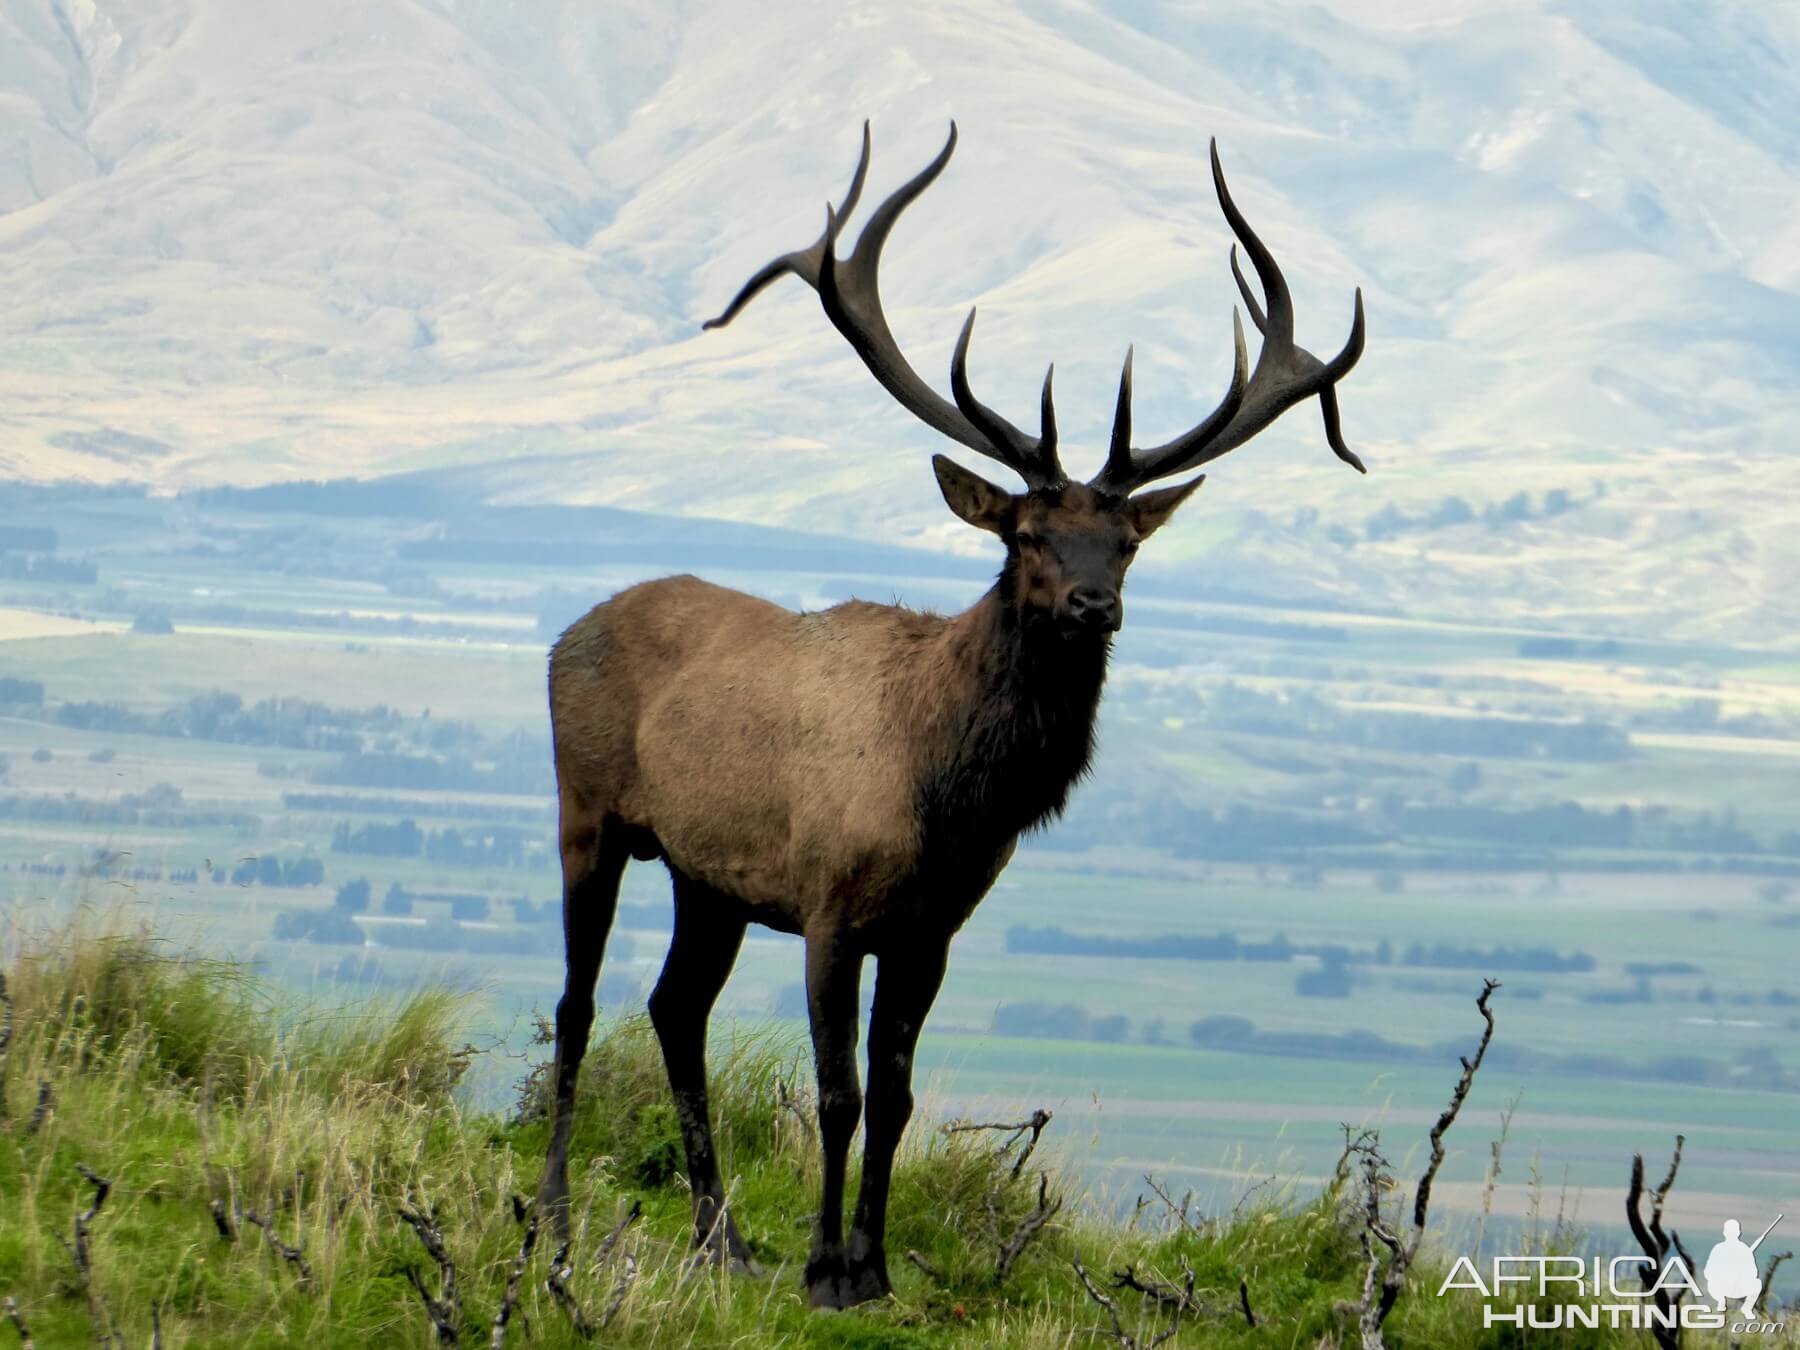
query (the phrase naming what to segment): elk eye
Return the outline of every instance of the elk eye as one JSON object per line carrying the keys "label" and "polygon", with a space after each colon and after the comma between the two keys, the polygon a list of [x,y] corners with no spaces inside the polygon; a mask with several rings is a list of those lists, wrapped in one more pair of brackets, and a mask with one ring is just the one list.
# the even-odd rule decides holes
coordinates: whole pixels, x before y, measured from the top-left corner
{"label": "elk eye", "polygon": [[1035,552],[1041,547],[1041,540],[1037,535],[1021,533],[1016,536],[1017,542],[1022,550]]}
{"label": "elk eye", "polygon": [[1133,540],[1128,540],[1121,543],[1120,550],[1124,556],[1130,557],[1136,554],[1140,546],[1139,541]]}

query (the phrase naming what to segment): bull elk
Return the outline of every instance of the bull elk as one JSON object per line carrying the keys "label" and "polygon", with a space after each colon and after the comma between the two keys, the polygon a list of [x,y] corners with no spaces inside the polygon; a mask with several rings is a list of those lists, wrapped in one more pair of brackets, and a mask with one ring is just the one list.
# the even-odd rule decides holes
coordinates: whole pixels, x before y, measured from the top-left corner
{"label": "bull elk", "polygon": [[[1121,584],[1137,550],[1201,484],[1204,476],[1140,493],[1141,486],[1207,463],[1253,437],[1294,404],[1317,394],[1337,457],[1364,469],[1342,439],[1333,385],[1355,365],[1365,341],[1360,290],[1348,342],[1328,363],[1295,345],[1293,303],[1280,269],[1229,196],[1215,145],[1210,162],[1219,205],[1261,280],[1260,304],[1231,253],[1232,272],[1263,342],[1252,373],[1234,308],[1235,368],[1223,402],[1193,429],[1147,450],[1131,444],[1131,356],[1126,356],[1106,462],[1087,483],[1071,482],[1060,464],[1050,375],[1042,385],[1040,434],[1029,435],[975,397],[966,372],[973,309],[956,343],[947,402],[914,371],[893,339],[877,290],[880,253],[899,216],[942,172],[956,144],[955,125],[936,159],[877,207],[851,255],[837,257],[838,236],[860,196],[869,162],[868,126],[848,193],[812,246],[777,258],[752,276],[709,329],[729,324],[769,283],[791,273],[816,290],[827,316],[884,388],[931,429],[1014,470],[1028,490],[1015,494],[938,455],[932,461],[946,505],[967,523],[1000,536],[1006,557],[996,582],[972,607],[953,617],[858,601],[803,614],[685,575],[634,585],[593,608],[553,645],[549,677],[564,889],[566,986],[556,1012],[553,1121],[540,1199],[567,1240],[567,1160],[577,1076],[594,1018],[593,992],[627,859],[662,859],[673,881],[673,937],[649,1002],[685,1144],[696,1246],[718,1262],[753,1269],[752,1256],[727,1210],[709,1122],[704,1053],[707,1019],[751,922],[803,936],[824,1190],[804,1279],[813,1306],[843,1307],[886,1294],[885,1217],[894,1154],[911,1112],[914,1045],[944,976],[950,941],[1009,861],[1020,835],[1057,817],[1088,767],[1112,635],[1122,626]],[[876,957],[865,1103],[855,1062],[862,962]],[[867,1138],[859,1193],[847,1241],[842,1227],[847,1152],[860,1115]]]}

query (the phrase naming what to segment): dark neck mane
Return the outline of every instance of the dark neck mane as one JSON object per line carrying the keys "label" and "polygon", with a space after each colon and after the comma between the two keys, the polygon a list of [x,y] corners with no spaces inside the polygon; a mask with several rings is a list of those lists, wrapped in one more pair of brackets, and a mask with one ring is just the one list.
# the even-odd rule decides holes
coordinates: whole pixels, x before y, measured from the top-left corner
{"label": "dark neck mane", "polygon": [[1106,671],[1109,644],[1102,638],[1065,639],[1049,621],[1026,621],[1011,598],[1010,568],[978,603],[950,621],[943,634],[948,677],[956,690],[921,785],[920,812],[932,843],[980,849],[1003,844],[1061,814],[1073,786],[1087,773],[1093,748],[1094,723]]}

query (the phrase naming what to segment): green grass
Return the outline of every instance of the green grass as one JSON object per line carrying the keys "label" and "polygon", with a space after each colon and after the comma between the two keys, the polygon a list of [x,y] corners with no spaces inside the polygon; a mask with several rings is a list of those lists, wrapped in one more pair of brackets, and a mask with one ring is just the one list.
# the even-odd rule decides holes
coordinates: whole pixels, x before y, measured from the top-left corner
{"label": "green grass", "polygon": [[[520,1063],[519,1109],[503,1116],[464,1109],[455,1092],[473,1054],[458,1037],[471,1009],[441,989],[351,1011],[299,1009],[275,999],[240,967],[167,947],[153,936],[88,916],[22,939],[7,974],[14,1034],[0,1066],[0,1293],[13,1296],[41,1347],[90,1344],[102,1332],[148,1346],[155,1316],[165,1347],[426,1346],[436,1342],[407,1269],[437,1288],[432,1262],[399,1213],[405,1205],[435,1216],[460,1280],[463,1344],[484,1344],[522,1236],[512,1199],[534,1191],[544,1143],[543,1072]],[[714,1058],[713,1103],[733,1211],[769,1274],[752,1281],[692,1265],[679,1138],[653,1035],[640,1018],[608,1025],[587,1058],[575,1131],[572,1290],[607,1345],[1070,1346],[1112,1336],[1108,1317],[1075,1280],[1077,1259],[1113,1297],[1128,1332],[1159,1326],[1139,1295],[1113,1288],[1113,1271],[1180,1283],[1191,1268],[1202,1305],[1171,1344],[1315,1347],[1355,1339],[1352,1312],[1364,1268],[1352,1188],[1339,1182],[1310,1197],[1257,1192],[1226,1217],[1187,1223],[1156,1205],[1122,1221],[1078,1192],[1047,1146],[1018,1177],[991,1135],[914,1128],[896,1178],[891,1213],[894,1297],[843,1315],[808,1310],[799,1281],[819,1174],[810,1124],[784,1102],[808,1076],[800,1046],[773,1033],[741,1035]],[[1463,1296],[1436,1297],[1447,1263],[1428,1252],[1388,1325],[1390,1345],[1448,1347],[1483,1344],[1478,1306]],[[522,1286],[511,1343],[550,1347],[582,1343],[543,1285],[551,1253],[547,1233]],[[107,1177],[113,1188],[91,1226],[91,1279],[84,1291],[63,1242],[94,1194],[78,1163]],[[998,1253],[1043,1196],[1061,1205],[1001,1279]],[[272,1237],[304,1254],[308,1278],[242,1217],[235,1241],[220,1237],[208,1208],[262,1217]],[[635,1202],[644,1209],[601,1265],[601,1243]],[[1246,1280],[1259,1322],[1251,1329],[1237,1307],[1238,1280]],[[55,1103],[40,1129],[30,1122],[41,1082]],[[1566,1344],[1627,1345],[1615,1333]]]}

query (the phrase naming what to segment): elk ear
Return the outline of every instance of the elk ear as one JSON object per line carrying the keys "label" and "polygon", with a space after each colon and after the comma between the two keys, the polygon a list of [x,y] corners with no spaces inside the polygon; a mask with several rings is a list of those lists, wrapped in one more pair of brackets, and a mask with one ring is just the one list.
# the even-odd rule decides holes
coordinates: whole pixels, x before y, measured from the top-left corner
{"label": "elk ear", "polygon": [[954,513],[967,523],[997,534],[1002,533],[1011,524],[1014,502],[1013,495],[940,454],[933,456],[932,462],[945,502]]}
{"label": "elk ear", "polygon": [[1171,517],[1179,506],[1204,483],[1204,474],[1186,483],[1144,492],[1131,497],[1126,504],[1127,515],[1140,540],[1148,537]]}

